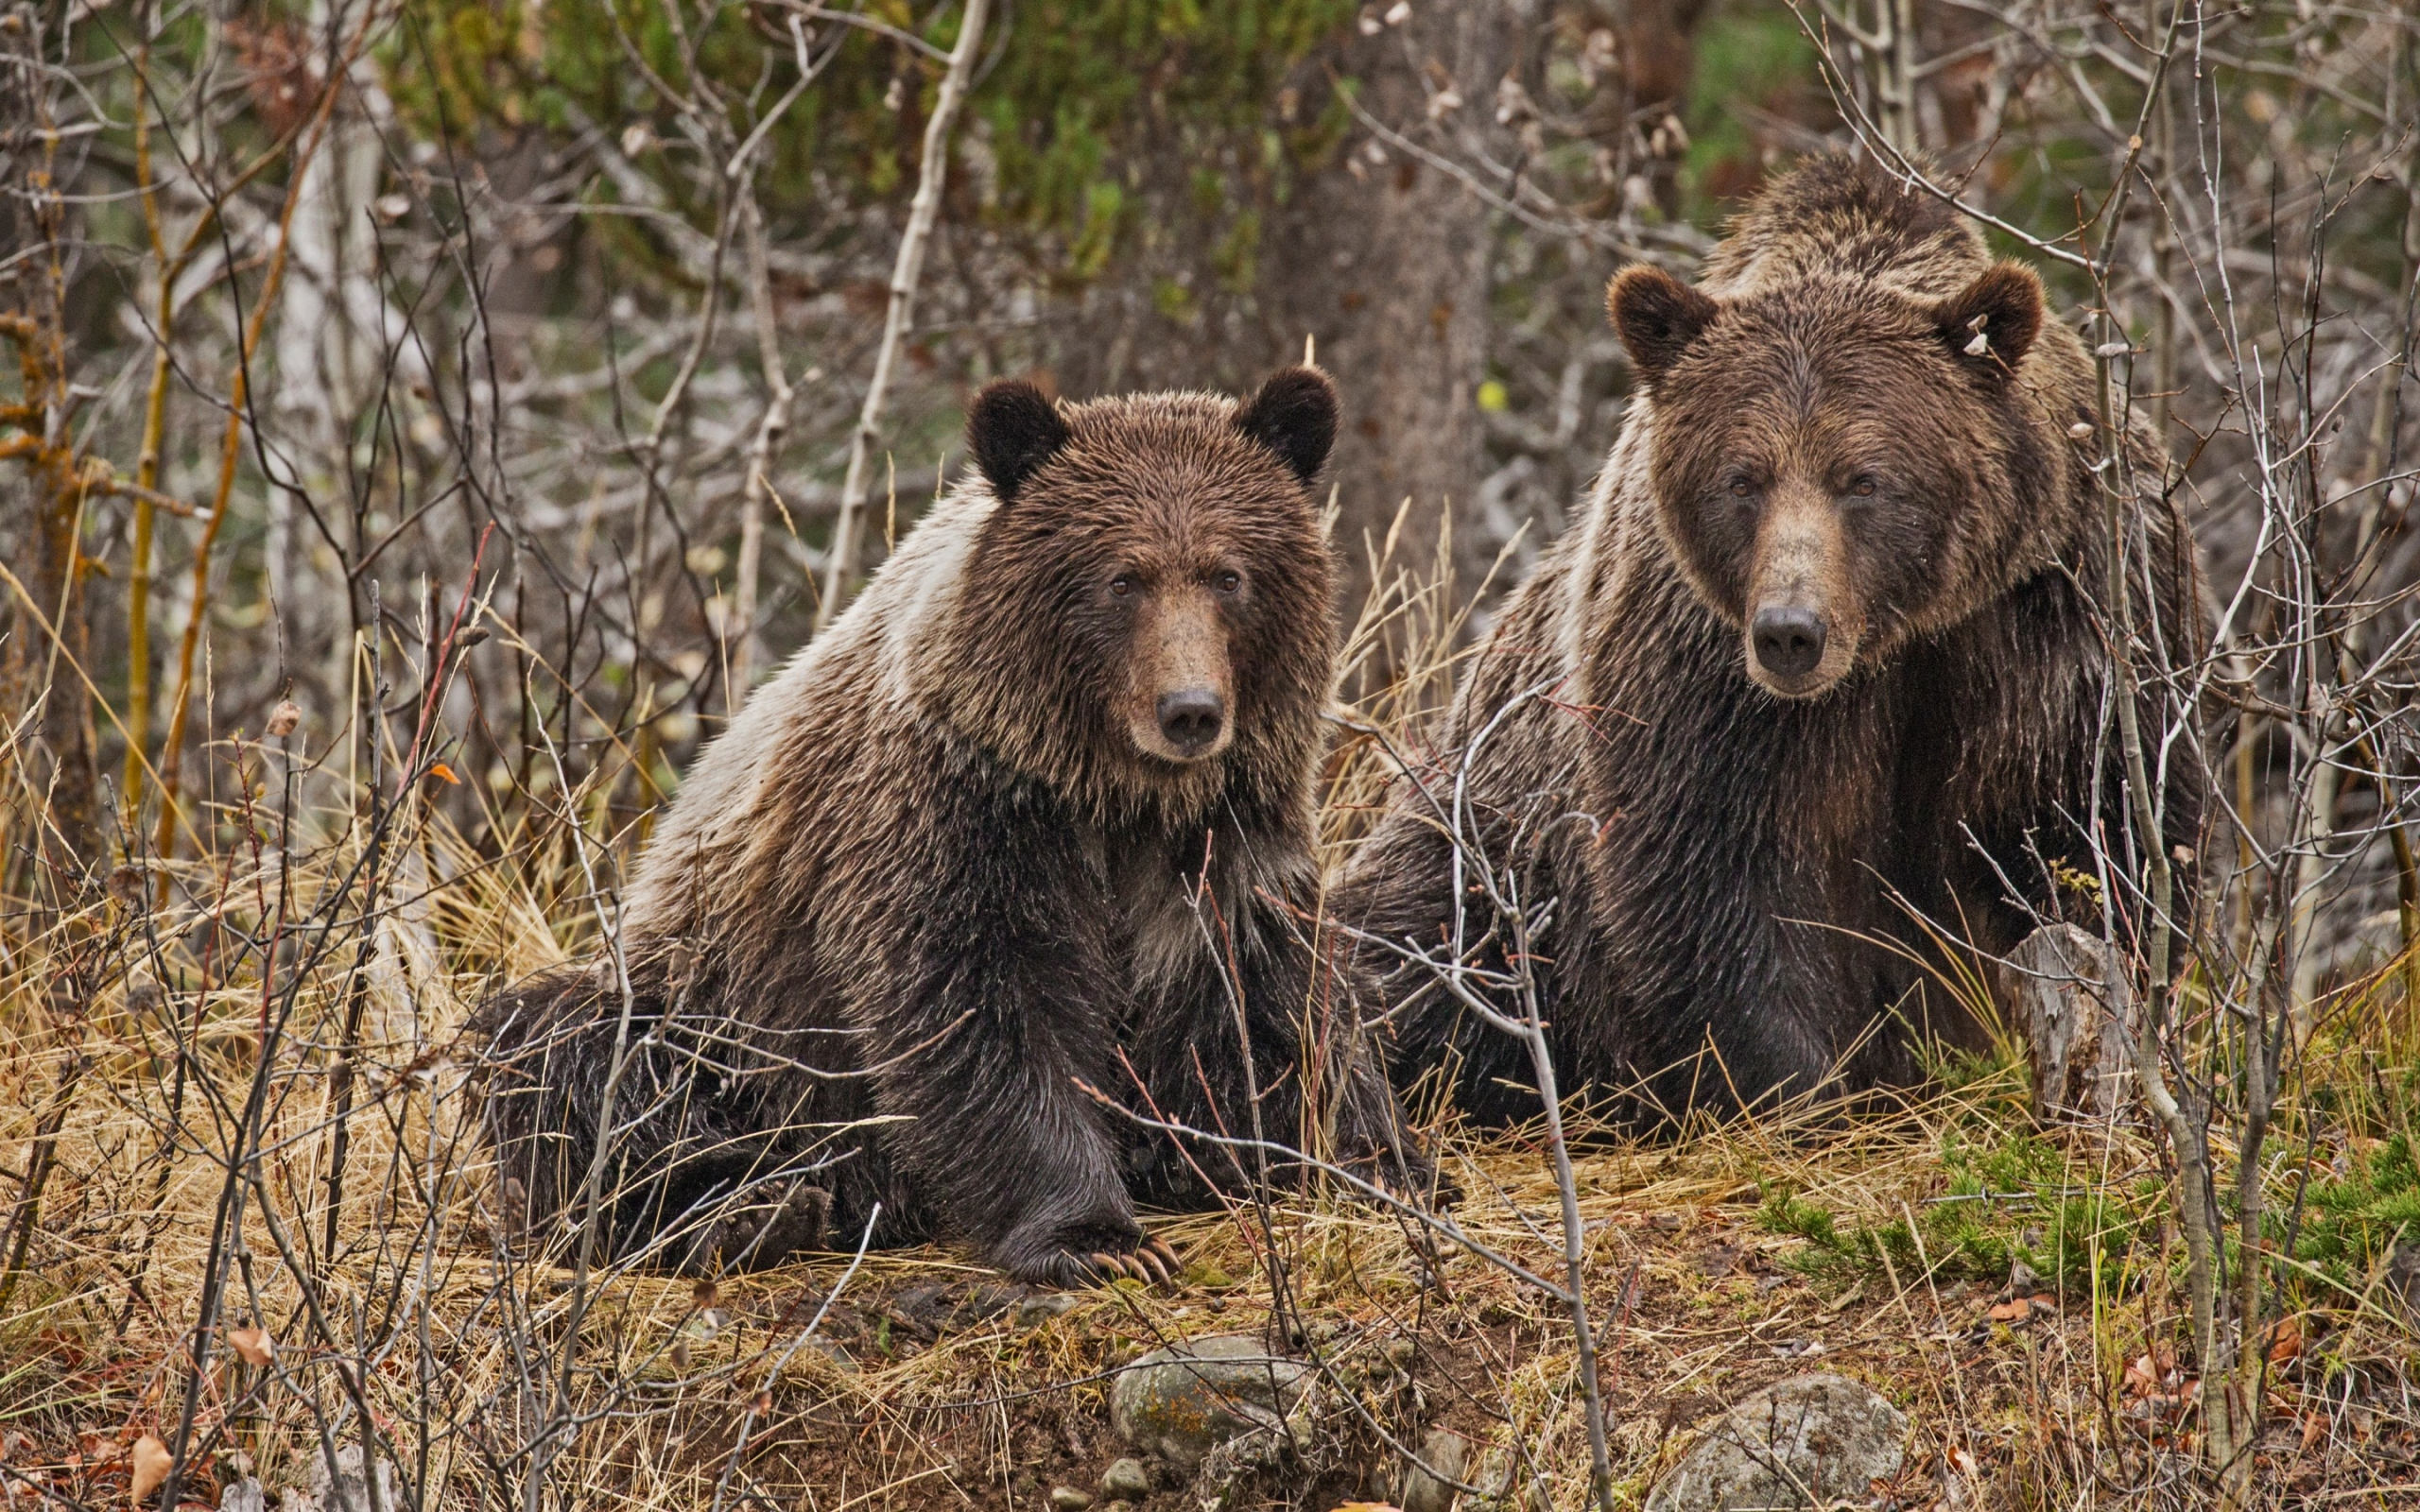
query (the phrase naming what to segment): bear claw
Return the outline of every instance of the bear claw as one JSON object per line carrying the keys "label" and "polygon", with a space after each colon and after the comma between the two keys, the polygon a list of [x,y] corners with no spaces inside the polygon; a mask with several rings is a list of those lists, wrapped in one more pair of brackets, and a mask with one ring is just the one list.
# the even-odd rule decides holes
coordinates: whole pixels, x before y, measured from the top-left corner
{"label": "bear claw", "polygon": [[1149,1285],[1174,1285],[1183,1268],[1167,1241],[1152,1235],[1132,1252],[1092,1251],[1072,1257],[1077,1269],[1088,1272],[1094,1280],[1104,1284],[1123,1278],[1135,1280]]}

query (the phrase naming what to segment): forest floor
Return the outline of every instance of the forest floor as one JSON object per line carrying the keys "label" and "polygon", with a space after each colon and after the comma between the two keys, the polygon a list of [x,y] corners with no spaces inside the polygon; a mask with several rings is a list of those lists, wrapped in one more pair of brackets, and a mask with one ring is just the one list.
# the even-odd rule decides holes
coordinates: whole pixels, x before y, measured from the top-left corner
{"label": "forest floor", "polygon": [[[1039,1293],[941,1250],[819,1258],[724,1282],[712,1296],[668,1276],[598,1276],[517,1262],[482,1217],[475,1151],[448,1154],[424,1084],[419,1111],[383,1095],[349,1160],[388,1171],[348,1200],[337,1256],[280,1270],[280,1250],[307,1246],[308,1141],[263,1154],[275,1225],[248,1212],[214,1361],[200,1374],[186,1495],[204,1505],[250,1468],[271,1488],[308,1484],[320,1430],[351,1443],[355,1383],[406,1479],[399,1504],[466,1507],[521,1502],[553,1389],[579,1419],[543,1470],[563,1506],[1045,1507],[1058,1486],[1091,1492],[1125,1448],[1109,1426],[1106,1374],[1152,1347],[1202,1334],[1242,1334],[1322,1366],[1292,1450],[1233,1487],[1227,1504],[1328,1507],[1403,1496],[1401,1446],[1466,1439],[1463,1478],[1512,1506],[1585,1505],[1589,1460],[1569,1317],[1488,1261],[1417,1242],[1404,1224],[1355,1202],[1301,1197],[1271,1211],[1161,1219],[1186,1268],[1180,1285]],[[1820,1368],[1875,1386],[1913,1422],[1904,1470],[1871,1499],[1894,1507],[2202,1505],[2195,1382],[2176,1366],[2178,1259],[2152,1146],[2130,1129],[2033,1133],[2014,1066],[1967,1066],[1930,1099],[1844,1125],[1732,1125],[1650,1143],[1595,1139],[1577,1164],[1617,1502],[1635,1506],[1719,1409],[1776,1380]],[[231,1188],[205,1152],[240,1106],[240,1080],[208,1097],[188,1088],[187,1159],[156,1160],[158,1074],[121,1044],[66,1111],[40,1230],[0,1312],[0,1505],[119,1506],[182,1416],[215,1195]],[[2273,1340],[2258,1481],[2272,1505],[2420,1506],[2413,1334],[2392,1263],[2314,1267]],[[1467,1234],[1546,1275],[1560,1265],[1559,1207],[1546,1152],[1519,1134],[1477,1141],[1448,1131],[1442,1142]],[[2408,1143],[2360,1142],[2303,1152],[2308,1225],[2375,1209],[2410,1165]],[[62,1064],[20,1038],[8,1066],[14,1108],[42,1108]],[[548,1375],[575,1294],[586,1307],[571,1375]],[[1181,1476],[1163,1469],[1146,1508],[1196,1505]],[[453,1159],[468,1176],[457,1196],[416,1204]],[[1272,1255],[1293,1305],[1271,1307]]]}
{"label": "forest floor", "polygon": [[[943,1249],[818,1257],[721,1282],[572,1266],[529,1254],[500,1228],[461,1024],[481,992],[592,948],[605,916],[595,881],[643,840],[644,821],[611,799],[627,767],[489,820],[474,847],[432,805],[365,797],[341,746],[319,759],[327,807],[301,802],[292,755],[227,740],[222,799],[177,865],[91,879],[19,867],[0,952],[0,1508],[152,1505],[171,1462],[189,1503],[244,1505],[248,1477],[297,1512],[366,1437],[392,1470],[395,1507],[1028,1509],[1091,1493],[1128,1448],[1110,1424],[1111,1376],[1170,1340],[1238,1334],[1316,1368],[1281,1444],[1224,1485],[1223,1508],[1410,1502],[1404,1453],[1461,1455],[1463,1508],[1578,1509],[1590,1503],[1591,1453],[1570,1315],[1503,1266],[1336,1193],[1294,1193],[1268,1208],[1150,1219],[1184,1263],[1177,1284],[1037,1293]],[[1650,1139],[1575,1120],[1578,1200],[1616,1504],[1635,1508],[1726,1407],[1783,1378],[1825,1371],[1873,1386],[1910,1419],[1903,1469],[1863,1500],[1905,1509],[2207,1506],[2172,1167],[2141,1124],[2037,1129],[2021,1053],[2008,1044],[1888,1108],[1686,1125]],[[2420,1508],[2420,1017],[2398,961],[2338,988],[2288,1069],[2264,1163],[2272,1268],[2257,1505]],[[1482,1134],[1429,1121],[1462,1234],[1540,1277],[1563,1275],[1563,1206],[1537,1130]],[[1378,799],[1387,776],[1368,764],[1330,768],[1330,844]],[[1196,1512],[1204,1487],[1162,1466],[1143,1512]]]}

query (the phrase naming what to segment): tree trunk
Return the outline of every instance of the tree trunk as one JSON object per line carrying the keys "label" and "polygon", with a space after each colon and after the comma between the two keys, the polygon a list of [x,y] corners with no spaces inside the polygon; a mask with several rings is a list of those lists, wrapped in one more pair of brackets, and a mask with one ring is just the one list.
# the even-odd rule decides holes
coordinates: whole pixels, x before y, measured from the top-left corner
{"label": "tree trunk", "polygon": [[[1331,466],[1340,509],[1335,537],[1346,558],[1345,611],[1349,619],[1369,586],[1370,553],[1382,543],[1399,507],[1409,499],[1403,539],[1412,561],[1426,563],[1444,507],[1466,508],[1482,474],[1482,425],[1475,396],[1486,370],[1491,209],[1460,180],[1380,141],[1357,121],[1326,170],[1294,195],[1271,229],[1262,261],[1272,293],[1266,323],[1277,359],[1298,356],[1306,334],[1343,394],[1345,421]],[[1515,4],[1427,1],[1405,23],[1347,45],[1339,59],[1314,60],[1362,81],[1357,102],[1370,118],[1455,162],[1463,156],[1426,130],[1435,92],[1449,85],[1461,103],[1437,118],[1455,138],[1478,126],[1483,140],[1505,136],[1494,128],[1495,92],[1512,56]],[[1491,556],[1476,530],[1461,530],[1457,571],[1461,592],[1475,587]],[[1496,157],[1509,161],[1510,144],[1498,141]]]}
{"label": "tree trunk", "polygon": [[[1116,277],[1093,284],[1046,350],[1051,371],[1070,398],[1144,387],[1211,387],[1240,393],[1270,369],[1302,359],[1307,336],[1341,391],[1344,421],[1329,470],[1340,507],[1335,537],[1347,563],[1341,608],[1349,623],[1369,587],[1369,557],[1409,498],[1399,560],[1430,560],[1442,508],[1467,505],[1480,476],[1482,430],[1475,397],[1485,369],[1491,207],[1462,181],[1379,140],[1338,95],[1337,79],[1350,80],[1360,111],[1395,132],[1467,165],[1461,145],[1475,134],[1508,162],[1493,102],[1529,9],[1526,0],[1414,0],[1408,17],[1390,26],[1373,5],[1374,35],[1354,25],[1297,67],[1271,108],[1271,129],[1300,153],[1274,174],[1249,159],[1249,144],[1230,144],[1228,162],[1204,163],[1201,142],[1174,140],[1133,158],[1159,165],[1141,192],[1146,224],[1132,253],[1119,257]],[[1467,533],[1458,569],[1466,592],[1485,570],[1491,553]],[[1231,192],[1215,209],[1201,205],[1198,175],[1217,171]],[[1230,235],[1249,216],[1257,236]]]}

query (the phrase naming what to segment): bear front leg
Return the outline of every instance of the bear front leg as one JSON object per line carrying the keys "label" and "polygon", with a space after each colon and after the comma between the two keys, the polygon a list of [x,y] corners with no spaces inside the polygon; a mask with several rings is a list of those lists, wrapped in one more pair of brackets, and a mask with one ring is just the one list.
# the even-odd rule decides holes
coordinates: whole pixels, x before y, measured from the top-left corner
{"label": "bear front leg", "polygon": [[[485,1040],[480,1065],[485,1116],[499,1157],[502,1215],[508,1231],[551,1243],[576,1242],[579,1224],[597,1224],[600,1258],[687,1272],[773,1263],[818,1241],[820,1217],[809,1179],[782,1179],[778,1141],[700,1084],[692,1059],[668,1047],[674,1012],[648,962],[635,966],[629,1026],[621,1027],[622,999],[596,969],[562,970],[499,993],[481,1005],[472,1029]],[[594,1215],[588,1210],[593,1160],[600,1143],[606,1148]],[[623,1039],[620,1077],[612,1075],[617,1037]],[[770,1200],[753,1190],[774,1177]]]}
{"label": "bear front leg", "polygon": [[[1117,1168],[1115,1144],[1091,1091],[1108,1084],[1109,1005],[1117,989],[1100,904],[1078,885],[1087,874],[1067,826],[992,824],[942,808],[934,819],[963,819],[971,843],[944,867],[950,885],[918,890],[882,919],[897,931],[873,991],[859,1000],[877,1112],[902,1121],[883,1128],[902,1198],[926,1209],[941,1235],[972,1241],[990,1263],[1027,1281],[1065,1287],[1125,1275],[1154,1282],[1172,1279],[1178,1266],[1165,1245],[1148,1241]],[[978,793],[953,793],[956,803],[977,807]]]}
{"label": "bear front leg", "polygon": [[[1364,1016],[1376,995],[1351,967],[1333,934],[1306,923],[1307,911],[1257,896],[1229,911],[1232,951],[1203,952],[1195,969],[1146,1008],[1134,1048],[1146,1088],[1166,1120],[1186,1129],[1300,1151],[1404,1197],[1426,1194],[1434,1168],[1404,1120]],[[1197,1194],[1201,1180],[1233,1194],[1258,1182],[1262,1169],[1298,1178],[1309,1174],[1288,1156],[1187,1139],[1151,1160],[1153,1194],[1177,1202]]]}

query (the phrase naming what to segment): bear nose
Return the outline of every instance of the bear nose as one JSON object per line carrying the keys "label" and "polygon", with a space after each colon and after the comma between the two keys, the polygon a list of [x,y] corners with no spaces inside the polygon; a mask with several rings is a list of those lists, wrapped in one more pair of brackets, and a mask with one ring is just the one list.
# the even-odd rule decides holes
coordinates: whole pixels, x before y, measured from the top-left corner
{"label": "bear nose", "polygon": [[1217,692],[1207,689],[1191,689],[1163,694],[1157,701],[1156,712],[1161,730],[1172,747],[1188,756],[1200,753],[1218,739],[1223,721],[1223,699]]}
{"label": "bear nose", "polygon": [[1779,677],[1798,678],[1814,670],[1822,659],[1825,642],[1825,629],[1822,618],[1809,609],[1794,606],[1760,608],[1753,621],[1753,640],[1757,661],[1769,671]]}

